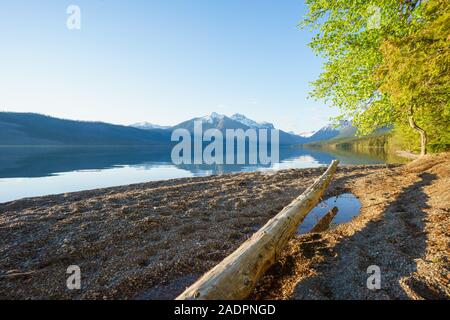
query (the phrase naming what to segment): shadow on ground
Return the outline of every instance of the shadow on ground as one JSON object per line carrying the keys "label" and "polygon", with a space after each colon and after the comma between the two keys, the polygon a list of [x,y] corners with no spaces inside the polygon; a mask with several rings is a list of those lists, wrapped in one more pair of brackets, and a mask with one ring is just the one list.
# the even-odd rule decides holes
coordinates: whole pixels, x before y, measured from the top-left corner
{"label": "shadow on ground", "polygon": [[[424,189],[437,179],[437,175],[425,172],[418,176],[419,180],[402,189],[393,200],[388,200],[383,208],[378,208],[381,212],[351,235],[331,244],[322,234],[309,234],[292,240],[287,254],[269,270],[251,297],[253,299],[269,299],[283,296],[301,300],[322,299],[344,300],[353,299],[411,299],[409,291],[425,299],[434,299],[447,298],[444,293],[413,276],[417,268],[417,260],[425,257],[427,245],[427,234],[425,230],[425,216],[429,198]],[[381,271],[381,289],[374,291],[368,289],[367,284],[369,276],[367,269],[372,266],[378,266]],[[346,182],[351,181],[342,176],[341,181],[337,180],[326,194],[333,194],[351,191],[351,187]],[[392,188],[386,187],[386,198],[390,199],[388,195]],[[366,214],[371,214],[373,209],[366,207]],[[290,288],[292,281],[294,286],[293,293]],[[376,187],[383,192],[383,185]]]}
{"label": "shadow on ground", "polygon": [[[436,175],[428,173],[421,173],[420,180],[405,188],[401,192],[393,202],[387,204],[379,220],[369,222],[363,229],[352,236],[343,240],[332,249],[337,255],[323,263],[319,264],[316,268],[317,275],[299,282],[294,290],[293,299],[405,299],[409,298],[401,284],[402,281],[410,287],[415,293],[424,298],[433,299],[439,298],[442,294],[408,277],[417,270],[416,260],[425,257],[427,235],[424,230],[424,219],[428,198],[423,189],[437,179]],[[381,289],[377,291],[372,291],[367,288],[368,268],[373,265],[381,267]]]}

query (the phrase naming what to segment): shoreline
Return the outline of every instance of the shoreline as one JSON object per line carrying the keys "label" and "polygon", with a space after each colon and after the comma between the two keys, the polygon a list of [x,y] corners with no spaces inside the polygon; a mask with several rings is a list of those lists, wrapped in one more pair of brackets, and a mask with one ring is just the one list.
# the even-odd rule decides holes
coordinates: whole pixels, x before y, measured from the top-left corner
{"label": "shoreline", "polygon": [[[176,179],[19,200],[0,204],[0,235],[3,240],[0,250],[0,299],[173,299],[201,275],[216,265],[308,187],[327,169],[323,167],[310,169],[291,169],[270,173],[256,172]],[[350,222],[320,235],[320,240],[311,240],[311,234],[293,238],[279,263],[294,259],[296,268],[277,274],[271,269],[256,289],[253,299],[271,299],[314,298],[298,291],[293,284],[305,282],[307,277],[297,267],[308,273],[328,259],[320,253],[324,246],[314,247],[316,242],[327,243],[326,247],[345,255],[335,248],[345,239],[349,238],[383,211],[377,202],[390,201],[390,197],[376,194],[373,201],[361,188],[372,190],[371,179],[382,184],[391,179],[408,185],[406,179],[418,178],[419,173],[404,173],[413,163],[406,165],[380,165],[340,166],[325,198],[352,191],[361,200],[363,208],[360,215]],[[66,268],[70,265],[80,265],[83,282],[81,291],[66,290]],[[444,167],[450,163],[449,155],[431,156],[427,162],[436,164],[424,171]],[[396,290],[384,298],[402,298]],[[314,252],[313,258],[304,256],[308,250]],[[448,169],[437,181],[448,178]],[[332,292],[337,298],[345,291]],[[356,294],[347,298],[362,298]],[[392,197],[400,192],[392,190]],[[351,272],[342,278],[353,276]],[[339,261],[331,261],[339,266]]]}

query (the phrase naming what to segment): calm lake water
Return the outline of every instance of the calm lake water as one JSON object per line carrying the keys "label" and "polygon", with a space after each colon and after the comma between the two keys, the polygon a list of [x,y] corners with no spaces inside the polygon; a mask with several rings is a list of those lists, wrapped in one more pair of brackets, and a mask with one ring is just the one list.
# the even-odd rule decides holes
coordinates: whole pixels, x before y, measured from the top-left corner
{"label": "calm lake water", "polygon": [[340,160],[342,164],[376,164],[402,161],[400,159],[389,157],[381,150],[372,150],[370,154],[358,154],[346,151],[331,151],[315,150],[298,147],[285,147],[280,149],[280,162],[271,166],[227,165],[218,166],[198,165],[186,165],[176,166],[172,164],[170,156],[170,149],[166,148],[136,147],[132,148],[124,147],[0,147],[0,203],[30,197],[70,192],[168,179],[229,173],[234,172],[245,172],[261,170],[278,170],[292,168],[306,168],[326,166],[334,159]]}

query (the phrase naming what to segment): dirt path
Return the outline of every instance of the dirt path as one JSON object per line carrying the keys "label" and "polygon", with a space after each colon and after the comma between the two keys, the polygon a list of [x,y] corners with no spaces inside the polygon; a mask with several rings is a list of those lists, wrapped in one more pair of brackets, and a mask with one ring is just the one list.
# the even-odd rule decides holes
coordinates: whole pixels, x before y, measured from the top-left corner
{"label": "dirt path", "polygon": [[[202,274],[217,264],[310,185],[326,169],[283,170],[274,174],[251,173],[173,180],[15,201],[0,205],[0,299],[173,299]],[[448,295],[448,261],[449,155],[429,159],[423,173],[420,167],[374,166],[341,167],[325,197],[351,192],[360,197],[363,204],[362,215],[352,222],[322,235],[309,235],[293,239],[281,260],[255,292],[254,298],[388,298]],[[367,292],[361,284],[368,278],[365,273],[368,262],[381,265],[383,273],[383,290],[376,293]],[[71,291],[66,288],[67,268],[70,264],[80,266],[82,274],[82,291]]]}
{"label": "dirt path", "polygon": [[[255,293],[253,298],[264,299],[450,299],[450,156],[447,154],[419,160],[402,167],[389,170],[377,171],[346,183],[348,190],[358,196],[362,204],[361,214],[351,222],[326,233],[301,236],[291,240],[288,248],[278,264],[274,266],[261,282]],[[380,266],[382,283],[381,290],[373,291],[367,289],[368,267],[373,265]]]}

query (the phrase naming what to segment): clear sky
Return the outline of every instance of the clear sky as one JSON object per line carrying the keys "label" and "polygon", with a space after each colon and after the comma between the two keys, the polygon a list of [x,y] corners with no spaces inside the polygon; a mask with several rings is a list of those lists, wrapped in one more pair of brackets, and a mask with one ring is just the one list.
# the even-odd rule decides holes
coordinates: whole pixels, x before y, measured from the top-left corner
{"label": "clear sky", "polygon": [[[128,124],[144,121],[165,125],[172,125],[191,118],[208,114],[214,111],[228,115],[238,112],[258,121],[270,121],[283,130],[305,131],[316,130],[328,122],[334,111],[322,103],[307,98],[311,81],[317,78],[321,68],[321,59],[315,56],[307,45],[312,35],[307,31],[296,28],[306,9],[302,0],[74,0],[70,1],[54,0],[2,0],[0,6],[0,110],[41,113],[64,118],[83,120],[97,120],[120,124]],[[66,28],[67,8],[71,3],[81,8],[81,30],[71,31]]]}

